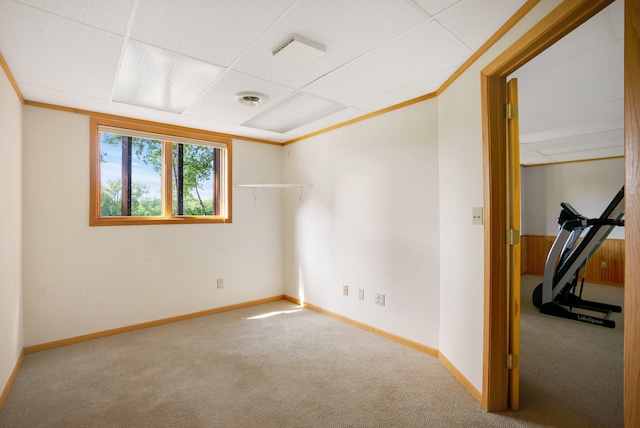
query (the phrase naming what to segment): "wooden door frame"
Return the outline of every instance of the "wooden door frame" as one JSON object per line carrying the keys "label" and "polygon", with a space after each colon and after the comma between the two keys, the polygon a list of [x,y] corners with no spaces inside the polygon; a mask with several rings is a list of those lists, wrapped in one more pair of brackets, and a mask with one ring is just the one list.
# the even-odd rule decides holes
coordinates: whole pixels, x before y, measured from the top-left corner
{"label": "wooden door frame", "polygon": [[[506,78],[512,73],[610,4],[614,0],[565,0],[481,71],[481,81],[483,140],[484,203],[485,209],[484,246],[485,261],[484,274],[485,293],[484,302],[484,334],[482,406],[489,411],[505,411],[508,405],[508,371],[505,363],[508,350],[508,332],[507,322],[508,312],[506,266],[507,197],[506,161],[507,128],[504,107],[506,96]],[[626,270],[634,269],[633,263],[627,263]],[[625,328],[625,348],[629,339]],[[625,50],[629,41],[625,35]],[[628,6],[633,0],[625,0]]]}
{"label": "wooden door frame", "polygon": [[633,262],[625,264],[624,326],[624,426],[633,427],[640,425],[640,285],[640,250],[640,188],[640,2],[636,0],[625,0],[624,79],[625,95],[624,103],[625,151],[625,257]]}

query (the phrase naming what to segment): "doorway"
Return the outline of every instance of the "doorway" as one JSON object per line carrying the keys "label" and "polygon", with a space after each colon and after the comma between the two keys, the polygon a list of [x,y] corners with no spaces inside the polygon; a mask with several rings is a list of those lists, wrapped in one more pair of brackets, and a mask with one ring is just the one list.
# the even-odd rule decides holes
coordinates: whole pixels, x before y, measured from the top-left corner
{"label": "doorway", "polygon": [[[523,271],[520,308],[521,327],[519,360],[520,400],[523,404],[520,417],[540,412],[539,421],[545,420],[543,414],[580,415],[588,425],[622,425],[623,381],[623,315],[615,313],[608,320],[616,323],[615,329],[601,328],[540,314],[532,301],[533,290],[541,283],[545,260],[558,232],[558,217],[562,202],[569,203],[588,218],[598,218],[624,184],[624,157],[623,74],[624,0],[617,0],[510,75],[508,79],[518,79],[519,95],[517,117],[520,126],[521,148],[520,161],[523,187],[521,194],[522,218],[521,239]],[[624,250],[624,228],[616,227],[582,272],[586,281],[583,287],[578,284],[575,292],[585,299],[623,306]],[[605,315],[577,309],[575,313],[590,314],[599,319]],[[618,286],[596,285],[600,282]]]}
{"label": "doorway", "polygon": [[[507,227],[507,184],[505,171],[507,131],[504,113],[504,101],[506,97],[506,78],[521,66],[609,5],[610,0],[584,2],[578,1],[565,1],[484,69],[481,76],[483,111],[483,142],[486,220],[485,230],[485,328],[483,390],[483,406],[490,411],[507,410],[509,397],[509,371],[506,367],[505,358],[508,352],[508,325],[504,321],[508,315],[507,285],[505,256],[509,246],[504,238]],[[630,91],[630,85],[639,85],[640,55],[639,35],[633,31],[632,19],[637,32],[640,10],[628,0],[625,5],[626,32],[625,39],[625,109],[628,113],[625,118],[626,171],[626,186],[638,186],[638,160],[640,152],[636,139],[640,131],[640,114],[637,107],[640,102],[637,92]],[[637,326],[626,328],[633,321],[637,322],[640,314],[636,313],[640,300],[637,281],[640,276],[640,268],[629,262],[626,269],[625,305],[628,309],[625,318],[625,419],[627,423],[639,421],[638,404],[640,397],[636,383],[640,369],[637,359],[640,331]],[[640,208],[629,207],[635,199],[637,205],[640,197],[633,195],[627,201],[627,235],[626,239],[627,257],[637,256],[640,250],[631,247],[640,245],[640,233],[637,222]]]}

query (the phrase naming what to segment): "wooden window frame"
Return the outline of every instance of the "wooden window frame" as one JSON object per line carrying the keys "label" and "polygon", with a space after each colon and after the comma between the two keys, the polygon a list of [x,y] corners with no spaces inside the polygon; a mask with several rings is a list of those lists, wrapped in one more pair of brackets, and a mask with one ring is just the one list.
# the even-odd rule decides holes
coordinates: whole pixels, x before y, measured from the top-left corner
{"label": "wooden window frame", "polygon": [[[90,117],[90,193],[89,226],[119,226],[130,225],[232,223],[232,139],[209,134],[204,131],[189,130],[167,126],[155,125],[140,122],[96,117]],[[102,126],[121,129],[125,131],[150,133],[155,134],[163,140],[162,155],[162,193],[163,214],[159,216],[101,216],[100,202],[101,182],[101,155],[99,129]],[[173,215],[172,181],[171,166],[173,161],[172,152],[169,148],[173,143],[172,139],[193,139],[195,144],[223,146],[222,150],[225,155],[222,160],[217,159],[221,174],[216,174],[214,181],[218,197],[214,198],[214,205],[220,205],[220,214],[208,216]]]}

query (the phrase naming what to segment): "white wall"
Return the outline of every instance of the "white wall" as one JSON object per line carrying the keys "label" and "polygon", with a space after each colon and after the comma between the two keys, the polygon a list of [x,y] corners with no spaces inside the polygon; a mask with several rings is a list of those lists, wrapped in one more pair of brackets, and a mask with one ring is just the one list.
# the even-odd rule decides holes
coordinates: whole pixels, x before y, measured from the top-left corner
{"label": "white wall", "polygon": [[4,73],[0,70],[0,198],[2,209],[0,209],[0,394],[1,394],[17,362],[23,346],[22,297],[22,146],[22,106],[13,88]]}
{"label": "white wall", "polygon": [[[287,195],[286,226],[286,293],[332,312],[434,348],[438,348],[439,288],[439,253],[437,114],[437,102],[435,98],[284,147],[284,177],[287,182],[313,183],[313,187],[305,192],[302,202],[291,192]],[[386,306],[374,305],[374,293],[386,294]],[[341,287],[346,284],[350,286],[350,296],[343,296]],[[358,300],[358,289],[365,289],[365,301]]]}
{"label": "white wall", "polygon": [[483,205],[482,108],[480,94],[480,71],[558,4],[557,0],[543,0],[508,33],[466,71],[438,97],[439,117],[440,251],[440,351],[478,390],[482,391],[484,302],[484,229],[471,223],[471,207]]}
{"label": "white wall", "polygon": [[[264,194],[255,201],[249,189],[233,188],[233,224],[214,224],[89,227],[89,116],[32,107],[24,107],[24,346],[37,344],[282,294],[282,198],[277,194]],[[281,180],[281,147],[234,140],[233,147],[233,182],[277,182]],[[224,277],[224,289],[216,289],[216,280]]]}
{"label": "white wall", "polygon": [[[440,327],[440,350],[472,383],[480,391],[483,342],[484,264],[484,241],[483,226],[472,224],[472,207],[483,207],[482,132],[480,118],[476,111],[480,108],[479,77],[478,69],[474,67],[475,73],[466,73],[439,97],[440,113],[440,166],[440,216],[441,220],[440,239],[441,281],[440,304],[441,308]],[[466,97],[466,105],[460,102]]]}
{"label": "white wall", "polygon": [[[522,181],[522,234],[555,236],[558,232],[558,225],[557,220],[561,210],[560,203],[566,201],[582,214],[590,218],[598,218],[624,184],[624,157],[604,160],[527,167],[523,168]],[[613,238],[624,239],[624,228],[616,227],[609,237]]]}

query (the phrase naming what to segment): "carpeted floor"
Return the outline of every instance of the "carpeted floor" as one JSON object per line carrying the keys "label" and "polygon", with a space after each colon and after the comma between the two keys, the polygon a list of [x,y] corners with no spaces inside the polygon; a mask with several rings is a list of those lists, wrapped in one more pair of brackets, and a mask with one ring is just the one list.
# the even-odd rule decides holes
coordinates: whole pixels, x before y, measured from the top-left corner
{"label": "carpeted floor", "polygon": [[615,330],[544,316],[526,307],[527,298],[523,290],[522,351],[522,411],[488,414],[435,358],[371,334],[334,319],[283,301],[227,312],[27,355],[0,415],[0,427],[257,427],[534,427],[547,426],[570,427],[622,426],[622,327]]}
{"label": "carpeted floor", "polygon": [[[540,314],[531,301],[532,290],[543,280],[539,276],[522,276],[521,300],[521,407],[516,418],[540,422],[546,426],[623,427],[623,314],[612,314],[611,319],[616,322],[616,328],[612,329]],[[623,306],[624,288],[591,284],[585,284],[583,298],[596,301]]]}

